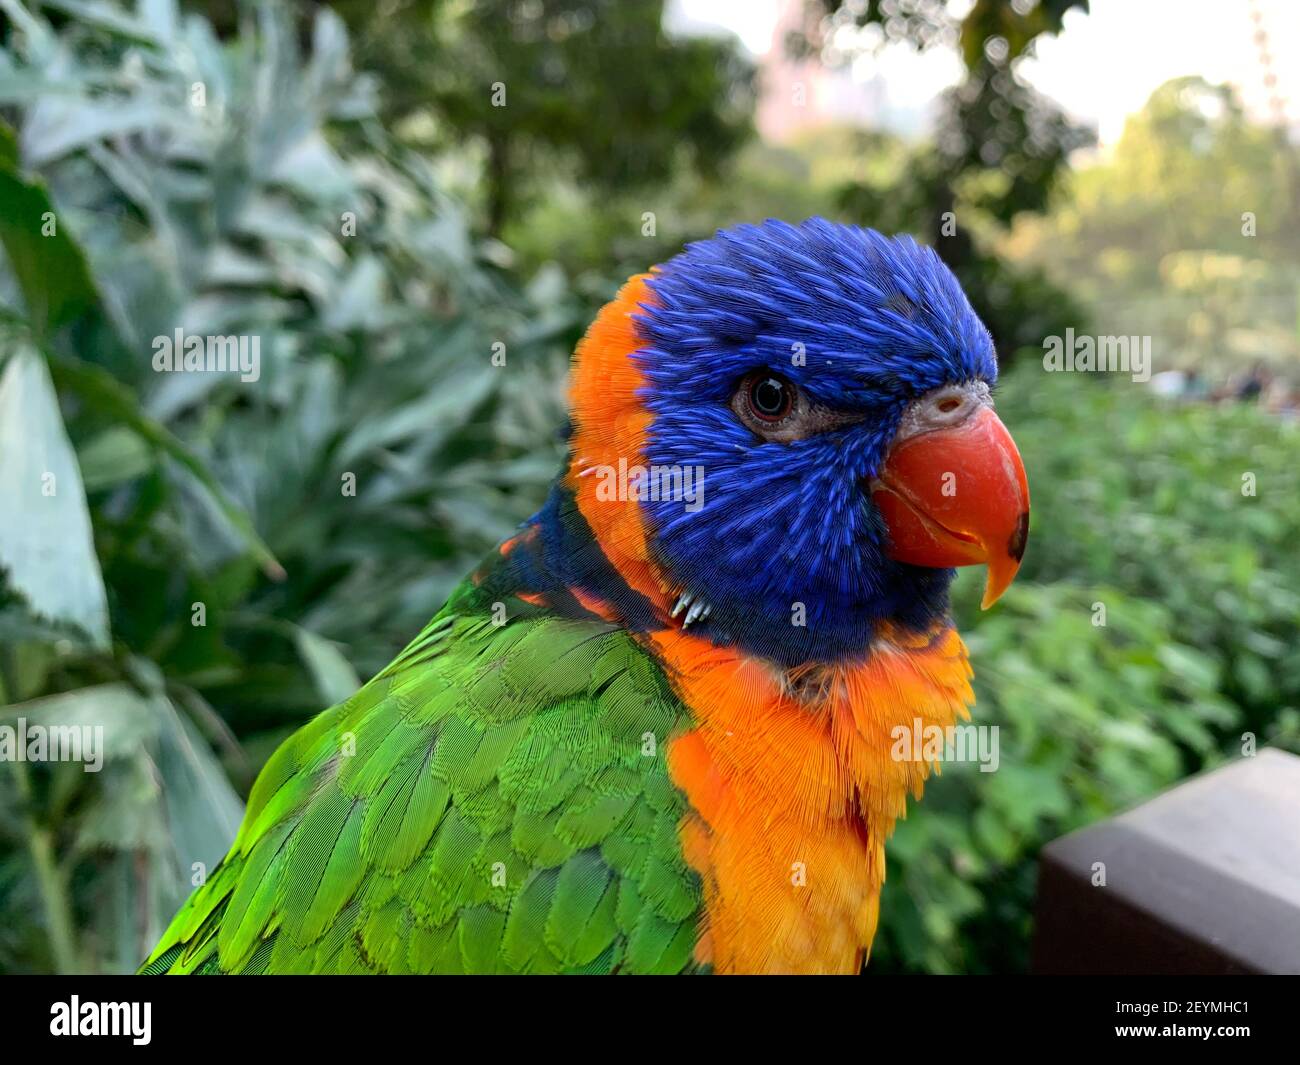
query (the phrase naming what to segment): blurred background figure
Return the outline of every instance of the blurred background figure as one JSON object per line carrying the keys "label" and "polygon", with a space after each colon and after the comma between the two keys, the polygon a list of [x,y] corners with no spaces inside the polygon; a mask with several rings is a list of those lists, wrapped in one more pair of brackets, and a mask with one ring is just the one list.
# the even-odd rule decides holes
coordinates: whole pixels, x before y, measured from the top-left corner
{"label": "blurred background figure", "polygon": [[[952,765],[894,838],[874,971],[1021,971],[1027,965],[1036,855],[1044,843],[1265,743],[1300,749],[1300,439],[1296,422],[1300,364],[1300,6],[1282,1],[1092,0],[396,0],[46,3],[0,2],[0,871],[0,971],[131,971],[230,844],[250,781],[281,739],[380,669],[438,608],[453,583],[536,507],[559,462],[566,360],[587,322],[623,279],[734,222],[817,216],[918,236],[953,267],[996,342],[1003,370],[997,401],[1022,450],[1034,492],[1033,530],[1020,579],[994,611],[978,612],[978,578],[958,580],[954,606],[979,664],[977,719],[1002,730],[998,772]],[[1044,350],[1064,337],[1150,342],[1150,380],[1131,372],[1049,372]],[[22,729],[69,724],[101,729],[103,765],[16,756]],[[246,353],[238,373],[213,361],[225,350]]]}

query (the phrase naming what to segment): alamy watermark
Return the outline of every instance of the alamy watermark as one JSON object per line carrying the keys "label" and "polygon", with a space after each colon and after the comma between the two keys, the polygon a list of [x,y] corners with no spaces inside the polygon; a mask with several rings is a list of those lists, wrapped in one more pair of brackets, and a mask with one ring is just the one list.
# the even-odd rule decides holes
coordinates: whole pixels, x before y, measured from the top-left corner
{"label": "alamy watermark", "polygon": [[104,757],[103,726],[29,724],[25,718],[19,717],[16,725],[0,725],[0,762],[82,762],[84,772],[98,772],[102,767]]}
{"label": "alamy watermark", "polygon": [[914,718],[911,724],[900,724],[893,727],[890,734],[893,741],[890,752],[894,761],[955,762],[978,763],[980,772],[995,772],[1000,764],[999,726],[989,726],[969,724],[942,726],[931,724],[927,725],[919,718]]}
{"label": "alamy watermark", "polygon": [[1072,327],[1067,327],[1064,337],[1052,335],[1044,339],[1043,368],[1049,372],[1112,372],[1129,373],[1133,382],[1147,382],[1151,376],[1151,336],[1076,336]]}
{"label": "alamy watermark", "polygon": [[51,1036],[95,1036],[129,1037],[134,1045],[148,1045],[151,1040],[151,1002],[120,1001],[115,1002],[82,1001],[78,995],[72,995],[69,1001],[56,1001],[50,1006],[51,1018],[49,1028]]}
{"label": "alamy watermark", "polygon": [[704,502],[704,466],[652,465],[648,468],[638,464],[629,465],[626,458],[619,458],[617,465],[593,465],[583,471],[583,476],[595,476],[598,480],[595,491],[597,502],[626,501],[681,501],[686,512],[695,513],[702,509]]}
{"label": "alamy watermark", "polygon": [[205,372],[238,373],[241,381],[248,383],[257,381],[260,376],[260,335],[188,335],[178,326],[172,335],[159,335],[154,338],[152,344],[153,353],[152,366],[156,372]]}

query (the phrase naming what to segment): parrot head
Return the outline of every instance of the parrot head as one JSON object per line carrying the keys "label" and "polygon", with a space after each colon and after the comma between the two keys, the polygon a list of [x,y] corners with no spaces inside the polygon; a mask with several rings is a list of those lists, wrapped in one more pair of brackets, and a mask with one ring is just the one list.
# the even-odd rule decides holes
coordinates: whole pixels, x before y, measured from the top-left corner
{"label": "parrot head", "polygon": [[[953,567],[981,563],[988,567],[984,606],[996,600],[1015,576],[1025,547],[1030,496],[1016,445],[992,409],[997,362],[989,334],[939,255],[910,239],[813,219],[796,226],[774,221],[722,231],[632,282],[597,322],[580,348],[573,414],[579,451],[607,450],[614,439],[647,474],[636,499],[642,591],[651,585],[664,594],[674,617],[717,643],[734,644],[784,665],[861,655],[882,622],[923,630],[946,612]],[[617,566],[628,539],[626,527],[600,518],[597,538]],[[617,366],[590,353],[621,349]],[[575,467],[587,467],[593,456],[574,453]]]}

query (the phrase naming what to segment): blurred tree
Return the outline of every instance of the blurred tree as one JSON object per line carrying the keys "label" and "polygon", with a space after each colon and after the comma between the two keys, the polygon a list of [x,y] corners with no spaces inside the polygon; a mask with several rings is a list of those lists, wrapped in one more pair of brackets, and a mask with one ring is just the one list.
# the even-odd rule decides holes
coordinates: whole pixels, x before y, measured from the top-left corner
{"label": "blurred tree", "polygon": [[485,216],[487,231],[495,236],[522,210],[541,176],[556,172],[600,192],[624,192],[664,182],[684,165],[710,175],[749,137],[755,96],[752,66],[729,40],[671,36],[662,29],[663,0],[480,0],[474,4],[438,0],[389,0],[377,9],[371,0],[339,0],[329,5],[342,16],[357,39],[356,60],[361,67],[382,74],[385,85],[384,118],[396,123],[407,142],[432,147],[477,142],[484,154]]}
{"label": "blurred tree", "polygon": [[1091,132],[1071,122],[1052,102],[1033,90],[1016,73],[1017,60],[1032,53],[1040,35],[1060,33],[1065,13],[1073,7],[1087,13],[1089,0],[977,0],[962,19],[951,13],[947,0],[808,0],[808,28],[787,42],[794,54],[815,55],[832,67],[888,43],[904,42],[919,50],[950,46],[960,53],[966,69],[963,81],[942,95],[935,137],[912,153],[894,181],[849,181],[840,192],[841,207],[878,228],[912,231],[935,248],[960,279],[1005,359],[1021,346],[1038,343],[1043,335],[1079,321],[1078,309],[1039,274],[1018,272],[996,257],[976,236],[981,225],[993,235],[1021,213],[1042,211],[1071,151],[1090,143]]}
{"label": "blurred tree", "polygon": [[1005,249],[1017,258],[1045,269],[1106,317],[1108,332],[1152,335],[1162,368],[1199,366],[1218,378],[1265,357],[1281,367],[1300,358],[1300,236],[1295,227],[1293,174],[1300,170],[1300,149],[1278,141],[1274,130],[1249,120],[1232,88],[1191,76],[1171,80],[1155,90],[1142,110],[1130,117],[1110,157],[1070,177],[1045,216],[1020,218]]}

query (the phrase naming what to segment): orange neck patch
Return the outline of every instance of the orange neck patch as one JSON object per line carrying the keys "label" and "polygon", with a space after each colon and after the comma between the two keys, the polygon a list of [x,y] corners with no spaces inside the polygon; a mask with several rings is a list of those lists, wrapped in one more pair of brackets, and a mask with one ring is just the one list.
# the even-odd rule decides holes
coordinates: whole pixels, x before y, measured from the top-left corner
{"label": "orange neck patch", "polygon": [[687,632],[667,617],[675,590],[651,559],[639,504],[600,498],[598,472],[644,464],[649,413],[636,395],[645,379],[632,356],[642,345],[631,316],[655,298],[639,274],[602,310],[577,348],[570,395],[573,424],[566,484],[609,561],[628,585],[649,599],[666,627],[642,638],[693,715],[694,728],[668,742],[668,772],[692,808],[680,827],[685,858],[703,879],[705,915],[695,957],[721,973],[857,972],[874,937],[885,870],[884,845],[910,794],[918,798],[934,762],[894,759],[895,729],[946,728],[967,717],[973,698],[965,646],[947,621],[923,636],[882,629],[862,662],[783,673],[768,663]]}
{"label": "orange neck patch", "polygon": [[611,564],[629,587],[643,594],[666,620],[672,590],[650,558],[640,505],[634,500],[610,500],[599,497],[604,473],[645,464],[646,435],[651,416],[636,394],[645,382],[641,370],[631,356],[644,344],[636,332],[632,315],[655,298],[645,282],[652,275],[644,274],[632,277],[598,315],[576,349],[570,392],[570,410],[574,428],[570,440],[570,463],[565,478],[581,512]]}
{"label": "orange neck patch", "polygon": [[721,973],[851,973],[859,970],[874,936],[885,869],[884,844],[910,795],[919,798],[932,761],[894,759],[895,729],[946,728],[967,717],[974,699],[965,647],[955,629],[946,624],[928,637],[880,635],[863,663],[826,669],[821,676],[793,682],[763,663],[675,629],[653,634],[651,642],[679,695],[692,710],[696,727],[669,743],[669,774],[693,808],[681,827],[685,858],[702,878],[708,920],[695,955]]}

